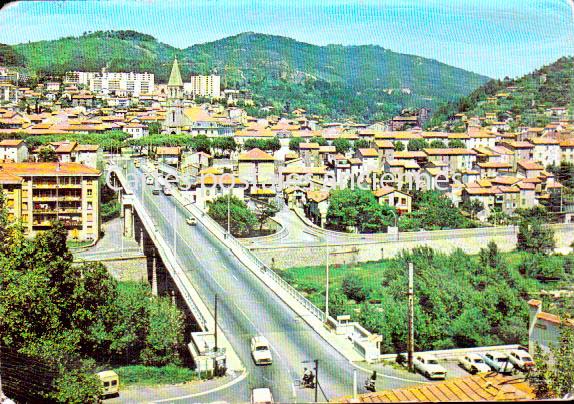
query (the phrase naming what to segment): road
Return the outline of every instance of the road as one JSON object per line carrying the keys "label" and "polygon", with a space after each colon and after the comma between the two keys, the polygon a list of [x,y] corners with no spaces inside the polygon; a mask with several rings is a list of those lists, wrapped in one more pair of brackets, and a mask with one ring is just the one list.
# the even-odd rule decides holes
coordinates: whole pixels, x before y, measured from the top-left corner
{"label": "road", "polygon": [[[313,390],[296,387],[296,381],[302,376],[303,368],[313,366],[305,361],[319,360],[319,381],[321,388],[318,399],[324,401],[353,393],[353,372],[357,371],[358,393],[364,392],[361,386],[368,373],[352,364],[326,342],[280,299],[273,291],[269,290],[250,271],[201,225],[189,226],[184,222],[189,213],[169,196],[152,194],[153,186],[145,185],[143,172],[129,164],[128,169],[135,179],[133,183],[135,196],[139,198],[154,221],[156,229],[175,251],[179,263],[210,309],[213,310],[214,295],[218,294],[218,314],[221,327],[247,369],[248,375],[245,381],[229,388],[203,397],[193,397],[194,401],[206,401],[223,400],[231,402],[248,401],[251,388],[270,387],[277,401],[286,402],[308,402],[314,399]],[[254,366],[249,348],[250,337],[259,334],[264,335],[270,342],[274,359],[273,365],[265,367]],[[401,387],[419,380],[401,378],[402,372],[391,370],[391,377],[384,383],[391,388]]]}

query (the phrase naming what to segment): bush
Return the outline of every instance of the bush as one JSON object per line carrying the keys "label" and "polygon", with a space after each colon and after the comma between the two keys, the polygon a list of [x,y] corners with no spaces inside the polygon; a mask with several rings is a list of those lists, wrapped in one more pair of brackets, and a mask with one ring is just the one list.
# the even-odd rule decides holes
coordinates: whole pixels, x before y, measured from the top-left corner
{"label": "bush", "polygon": [[347,298],[351,299],[358,303],[363,302],[367,296],[367,292],[364,285],[362,280],[357,277],[352,275],[348,275],[343,279],[342,284],[342,289]]}
{"label": "bush", "polygon": [[124,385],[147,385],[170,384],[175,384],[187,382],[196,378],[196,373],[191,369],[173,365],[169,365],[161,367],[157,367],[138,365],[126,366],[115,369],[116,373],[119,375],[121,384]]}

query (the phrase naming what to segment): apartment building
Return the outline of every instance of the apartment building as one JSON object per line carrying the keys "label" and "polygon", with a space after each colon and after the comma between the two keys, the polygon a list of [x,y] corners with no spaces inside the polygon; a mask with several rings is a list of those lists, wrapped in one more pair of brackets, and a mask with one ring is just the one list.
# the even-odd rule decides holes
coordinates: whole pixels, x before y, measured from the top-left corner
{"label": "apartment building", "polygon": [[80,240],[97,240],[100,233],[100,206],[99,183],[100,171],[77,163],[64,163],[49,162],[45,163],[0,163],[0,186],[6,197],[9,218],[21,221],[26,233],[33,235],[40,231],[48,229],[57,220],[63,223],[69,232],[69,237]]}
{"label": "apartment building", "polygon": [[221,77],[218,75],[192,75],[190,79],[190,83],[184,83],[184,92],[196,96],[216,98],[221,98]]}
{"label": "apartment building", "polygon": [[530,139],[530,143],[534,144],[533,155],[533,160],[541,164],[545,167],[552,165],[559,165],[561,156],[560,142],[558,140],[548,137],[538,137]]}
{"label": "apartment building", "polygon": [[473,150],[461,148],[446,148],[428,149],[426,148],[422,150],[427,154],[429,162],[447,163],[450,174],[459,171],[472,169],[477,159],[477,153]]}
{"label": "apartment building", "polygon": [[76,71],[66,73],[66,82],[82,85],[89,89],[93,92],[103,94],[112,94],[119,93],[137,96],[141,94],[149,94],[154,91],[155,79],[154,74],[145,72],[144,73],[126,72],[107,72],[105,68],[100,72],[84,72]]}

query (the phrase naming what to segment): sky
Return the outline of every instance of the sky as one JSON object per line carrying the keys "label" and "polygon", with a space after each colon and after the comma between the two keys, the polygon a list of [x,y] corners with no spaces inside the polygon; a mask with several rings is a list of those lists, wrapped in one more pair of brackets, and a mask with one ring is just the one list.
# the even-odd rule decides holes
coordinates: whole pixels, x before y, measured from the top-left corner
{"label": "sky", "polygon": [[67,1],[27,1],[10,3],[0,11],[0,43],[13,44],[81,35],[85,31],[130,29],[152,35],[162,42],[180,48],[211,41],[248,31],[286,36],[301,41],[318,45],[334,44],[351,45],[375,44],[397,52],[419,55],[492,77],[519,76],[566,55],[574,55],[574,0],[217,0],[142,0]]}

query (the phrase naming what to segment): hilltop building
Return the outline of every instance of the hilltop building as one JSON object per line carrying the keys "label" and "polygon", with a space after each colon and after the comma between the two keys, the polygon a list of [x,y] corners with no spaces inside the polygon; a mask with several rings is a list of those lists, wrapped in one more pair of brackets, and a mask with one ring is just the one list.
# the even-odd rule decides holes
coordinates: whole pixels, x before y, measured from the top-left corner
{"label": "hilltop building", "polygon": [[218,75],[192,75],[189,83],[184,83],[184,89],[186,93],[190,94],[195,97],[196,96],[215,98],[221,98],[221,77]]}
{"label": "hilltop building", "polygon": [[141,94],[148,94],[154,91],[155,78],[154,74],[145,72],[144,73],[126,72],[107,72],[104,67],[101,72],[87,72],[75,71],[66,73],[66,83],[82,85],[89,89],[92,92],[106,95],[119,93],[129,95],[138,96]]}

